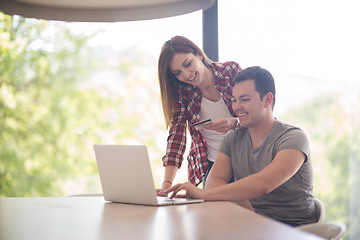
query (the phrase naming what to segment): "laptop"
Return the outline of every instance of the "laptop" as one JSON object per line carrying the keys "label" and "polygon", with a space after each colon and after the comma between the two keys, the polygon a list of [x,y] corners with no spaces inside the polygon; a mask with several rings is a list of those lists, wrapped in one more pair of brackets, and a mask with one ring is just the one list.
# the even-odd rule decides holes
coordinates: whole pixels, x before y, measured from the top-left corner
{"label": "laptop", "polygon": [[203,202],[203,199],[175,198],[171,199],[167,197],[163,197],[157,196],[148,155],[147,148],[145,145],[94,145],[94,149],[104,198],[107,201],[123,203],[147,205],[158,206],[180,204],[197,203]]}

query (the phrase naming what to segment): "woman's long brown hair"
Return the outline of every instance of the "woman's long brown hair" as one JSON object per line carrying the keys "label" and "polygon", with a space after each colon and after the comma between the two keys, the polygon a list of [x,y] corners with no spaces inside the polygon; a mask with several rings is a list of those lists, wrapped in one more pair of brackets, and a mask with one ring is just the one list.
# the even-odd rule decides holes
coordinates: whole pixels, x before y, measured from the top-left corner
{"label": "woman's long brown hair", "polygon": [[179,82],[172,72],[170,70],[169,66],[175,54],[180,53],[191,53],[195,55],[199,55],[203,56],[203,62],[206,67],[210,67],[212,62],[200,48],[187,38],[180,36],[176,36],[165,42],[161,50],[158,63],[158,74],[160,89],[162,105],[164,115],[165,119],[166,127],[171,127],[171,120],[173,115],[174,107],[174,93],[176,90],[176,86]]}

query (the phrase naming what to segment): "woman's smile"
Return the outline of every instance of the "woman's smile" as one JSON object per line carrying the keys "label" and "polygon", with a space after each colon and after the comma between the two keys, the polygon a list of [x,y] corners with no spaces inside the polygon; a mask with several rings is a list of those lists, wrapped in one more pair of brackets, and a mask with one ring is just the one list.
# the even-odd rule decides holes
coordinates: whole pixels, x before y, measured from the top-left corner
{"label": "woman's smile", "polygon": [[196,72],[193,76],[188,79],[188,81],[193,81],[197,75],[197,74]]}

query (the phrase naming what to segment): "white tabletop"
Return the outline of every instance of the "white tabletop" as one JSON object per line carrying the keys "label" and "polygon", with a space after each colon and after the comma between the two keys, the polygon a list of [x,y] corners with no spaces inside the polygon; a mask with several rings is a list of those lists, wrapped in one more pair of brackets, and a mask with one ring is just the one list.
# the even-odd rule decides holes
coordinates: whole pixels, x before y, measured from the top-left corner
{"label": "white tabletop", "polygon": [[106,202],[102,197],[64,197],[52,198],[0,198],[0,240],[17,240],[34,239],[38,240],[75,239],[84,239],[88,240],[95,239],[152,239],[156,240],[163,239],[195,240],[200,239],[208,240],[215,239],[256,239],[267,240],[295,239],[307,240],[320,238],[249,211],[230,202],[207,202],[187,205],[167,206],[158,207],[115,203]]}

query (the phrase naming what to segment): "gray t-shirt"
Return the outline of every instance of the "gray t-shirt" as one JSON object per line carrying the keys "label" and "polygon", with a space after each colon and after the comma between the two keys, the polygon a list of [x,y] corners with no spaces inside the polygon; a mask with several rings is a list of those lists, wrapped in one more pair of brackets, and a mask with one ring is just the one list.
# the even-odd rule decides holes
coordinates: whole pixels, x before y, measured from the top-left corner
{"label": "gray t-shirt", "polygon": [[285,149],[298,149],[306,155],[306,160],[294,176],[270,193],[251,200],[250,201],[253,207],[257,213],[270,217],[282,222],[295,226],[313,222],[316,222],[317,218],[312,192],[313,186],[313,175],[310,154],[310,149],[308,140],[304,132],[299,128],[277,121],[276,121],[272,129],[262,145],[252,151],[250,134],[247,128],[230,132],[226,135],[220,147],[219,151],[230,157],[235,181],[260,171],[270,164],[278,152]]}

